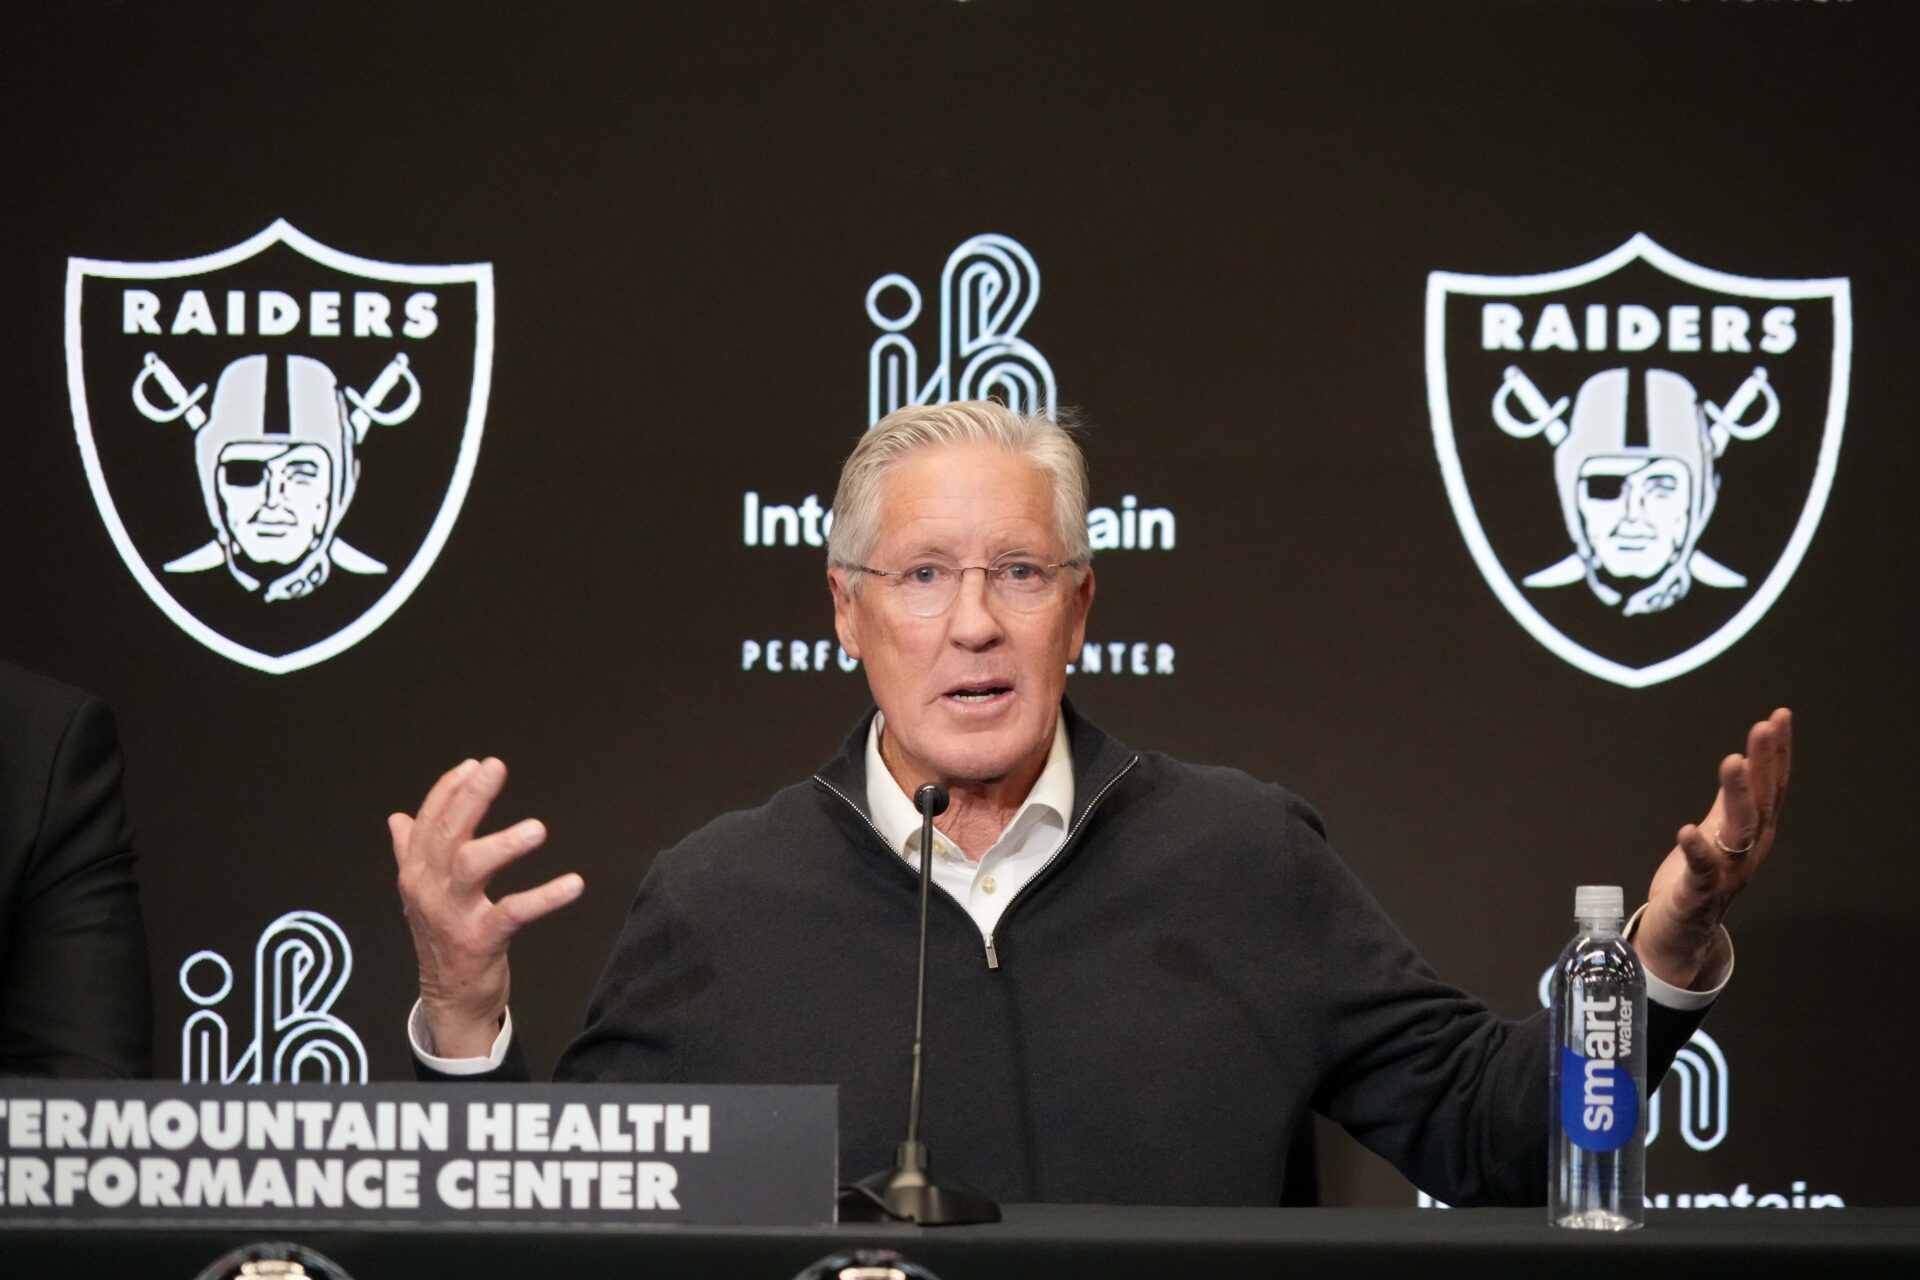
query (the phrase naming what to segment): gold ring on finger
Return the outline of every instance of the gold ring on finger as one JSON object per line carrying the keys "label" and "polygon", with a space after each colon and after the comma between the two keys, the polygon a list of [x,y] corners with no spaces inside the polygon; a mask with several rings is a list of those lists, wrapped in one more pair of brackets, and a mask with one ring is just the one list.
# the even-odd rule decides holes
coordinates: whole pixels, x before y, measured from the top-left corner
{"label": "gold ring on finger", "polygon": [[1740,848],[1731,848],[1724,844],[1721,838],[1721,828],[1718,824],[1712,837],[1712,841],[1716,848],[1731,861],[1737,862],[1744,860],[1753,849],[1757,834],[1749,839],[1746,845]]}

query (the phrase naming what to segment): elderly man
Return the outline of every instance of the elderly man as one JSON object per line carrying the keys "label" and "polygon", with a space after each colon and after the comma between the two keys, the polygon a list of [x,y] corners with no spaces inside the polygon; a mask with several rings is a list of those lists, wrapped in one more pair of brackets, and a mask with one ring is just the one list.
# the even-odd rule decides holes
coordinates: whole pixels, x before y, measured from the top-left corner
{"label": "elderly man", "polygon": [[[918,892],[916,787],[937,780],[952,794],[935,849],[926,1138],[947,1176],[1008,1200],[1248,1204],[1279,1202],[1290,1138],[1312,1107],[1339,1121],[1425,1189],[1452,1203],[1540,1202],[1545,1195],[1547,1038],[1539,1021],[1511,1024],[1435,977],[1330,849],[1320,817],[1296,796],[1234,770],[1195,766],[1118,744],[1063,701],[1066,663],[1078,652],[1095,589],[1085,531],[1086,476],[1079,450],[1057,425],[983,402],[905,409],[878,423],[848,458],[836,497],[828,576],[841,644],[864,662],[876,706],[814,777],[778,792],[761,808],[720,817],[655,859],[591,1003],[586,1027],[558,1063],[561,1080],[838,1083],[844,1169],[885,1168],[899,1134]],[[475,829],[506,778],[501,762],[468,760],[439,780],[416,818],[390,818],[401,887],[421,964],[421,997],[409,1026],[424,1074],[523,1075],[506,1013],[509,938],[583,891],[577,874],[490,902],[489,877],[545,840],[535,820],[480,838]],[[1720,795],[1702,827],[1687,826],[1655,877],[1637,940],[1656,981],[1649,1036],[1662,1066],[1690,1034],[1731,964],[1720,916],[1766,855],[1786,779],[1788,718],[1784,710],[1751,730],[1748,755],[1723,762]]]}

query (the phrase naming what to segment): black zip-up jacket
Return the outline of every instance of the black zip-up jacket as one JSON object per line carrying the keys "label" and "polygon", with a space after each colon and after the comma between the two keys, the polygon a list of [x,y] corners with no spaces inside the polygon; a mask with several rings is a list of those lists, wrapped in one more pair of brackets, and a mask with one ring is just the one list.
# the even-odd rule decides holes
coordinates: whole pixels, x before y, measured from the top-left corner
{"label": "black zip-up jacket", "polygon": [[[1312,1107],[1335,1119],[1436,1197],[1455,1205],[1544,1203],[1547,1171],[1547,1035],[1543,1015],[1512,1023],[1437,978],[1330,848],[1320,816],[1296,796],[1233,769],[1192,765],[1123,747],[1065,705],[1077,810],[1062,849],[1008,904],[989,947],[961,904],[936,888],[932,901],[923,1131],[939,1176],[1007,1201],[1249,1205],[1281,1203],[1291,1140]],[[876,831],[864,810],[868,714],[819,773],[754,809],[724,815],[658,856],[644,881],[589,1007],[587,1026],[557,1064],[560,1081],[838,1084],[843,1179],[890,1167],[907,1111],[919,877]],[[1650,1007],[1650,1073],[1656,1081],[1703,1015]],[[499,1072],[481,1079],[526,1078],[517,1046]]]}

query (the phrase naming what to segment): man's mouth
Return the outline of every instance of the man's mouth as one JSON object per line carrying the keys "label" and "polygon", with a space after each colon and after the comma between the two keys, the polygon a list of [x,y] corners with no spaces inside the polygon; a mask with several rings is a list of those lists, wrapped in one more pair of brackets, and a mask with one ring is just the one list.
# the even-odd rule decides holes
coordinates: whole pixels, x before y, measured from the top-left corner
{"label": "man's mouth", "polygon": [[990,682],[965,683],[948,690],[943,696],[948,699],[964,705],[977,705],[991,702],[1010,695],[1013,689],[1009,684]]}

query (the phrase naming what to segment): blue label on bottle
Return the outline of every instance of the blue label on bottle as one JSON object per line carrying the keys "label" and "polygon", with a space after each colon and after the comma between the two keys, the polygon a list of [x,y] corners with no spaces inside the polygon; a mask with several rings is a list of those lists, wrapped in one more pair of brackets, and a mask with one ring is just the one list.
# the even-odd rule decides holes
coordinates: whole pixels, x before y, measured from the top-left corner
{"label": "blue label on bottle", "polygon": [[1625,1145],[1636,1132],[1640,1111],[1640,1100],[1633,1078],[1624,1064],[1616,1060],[1586,1057],[1567,1047],[1561,1046],[1559,1111],[1562,1129],[1573,1144],[1592,1152],[1611,1152]]}

